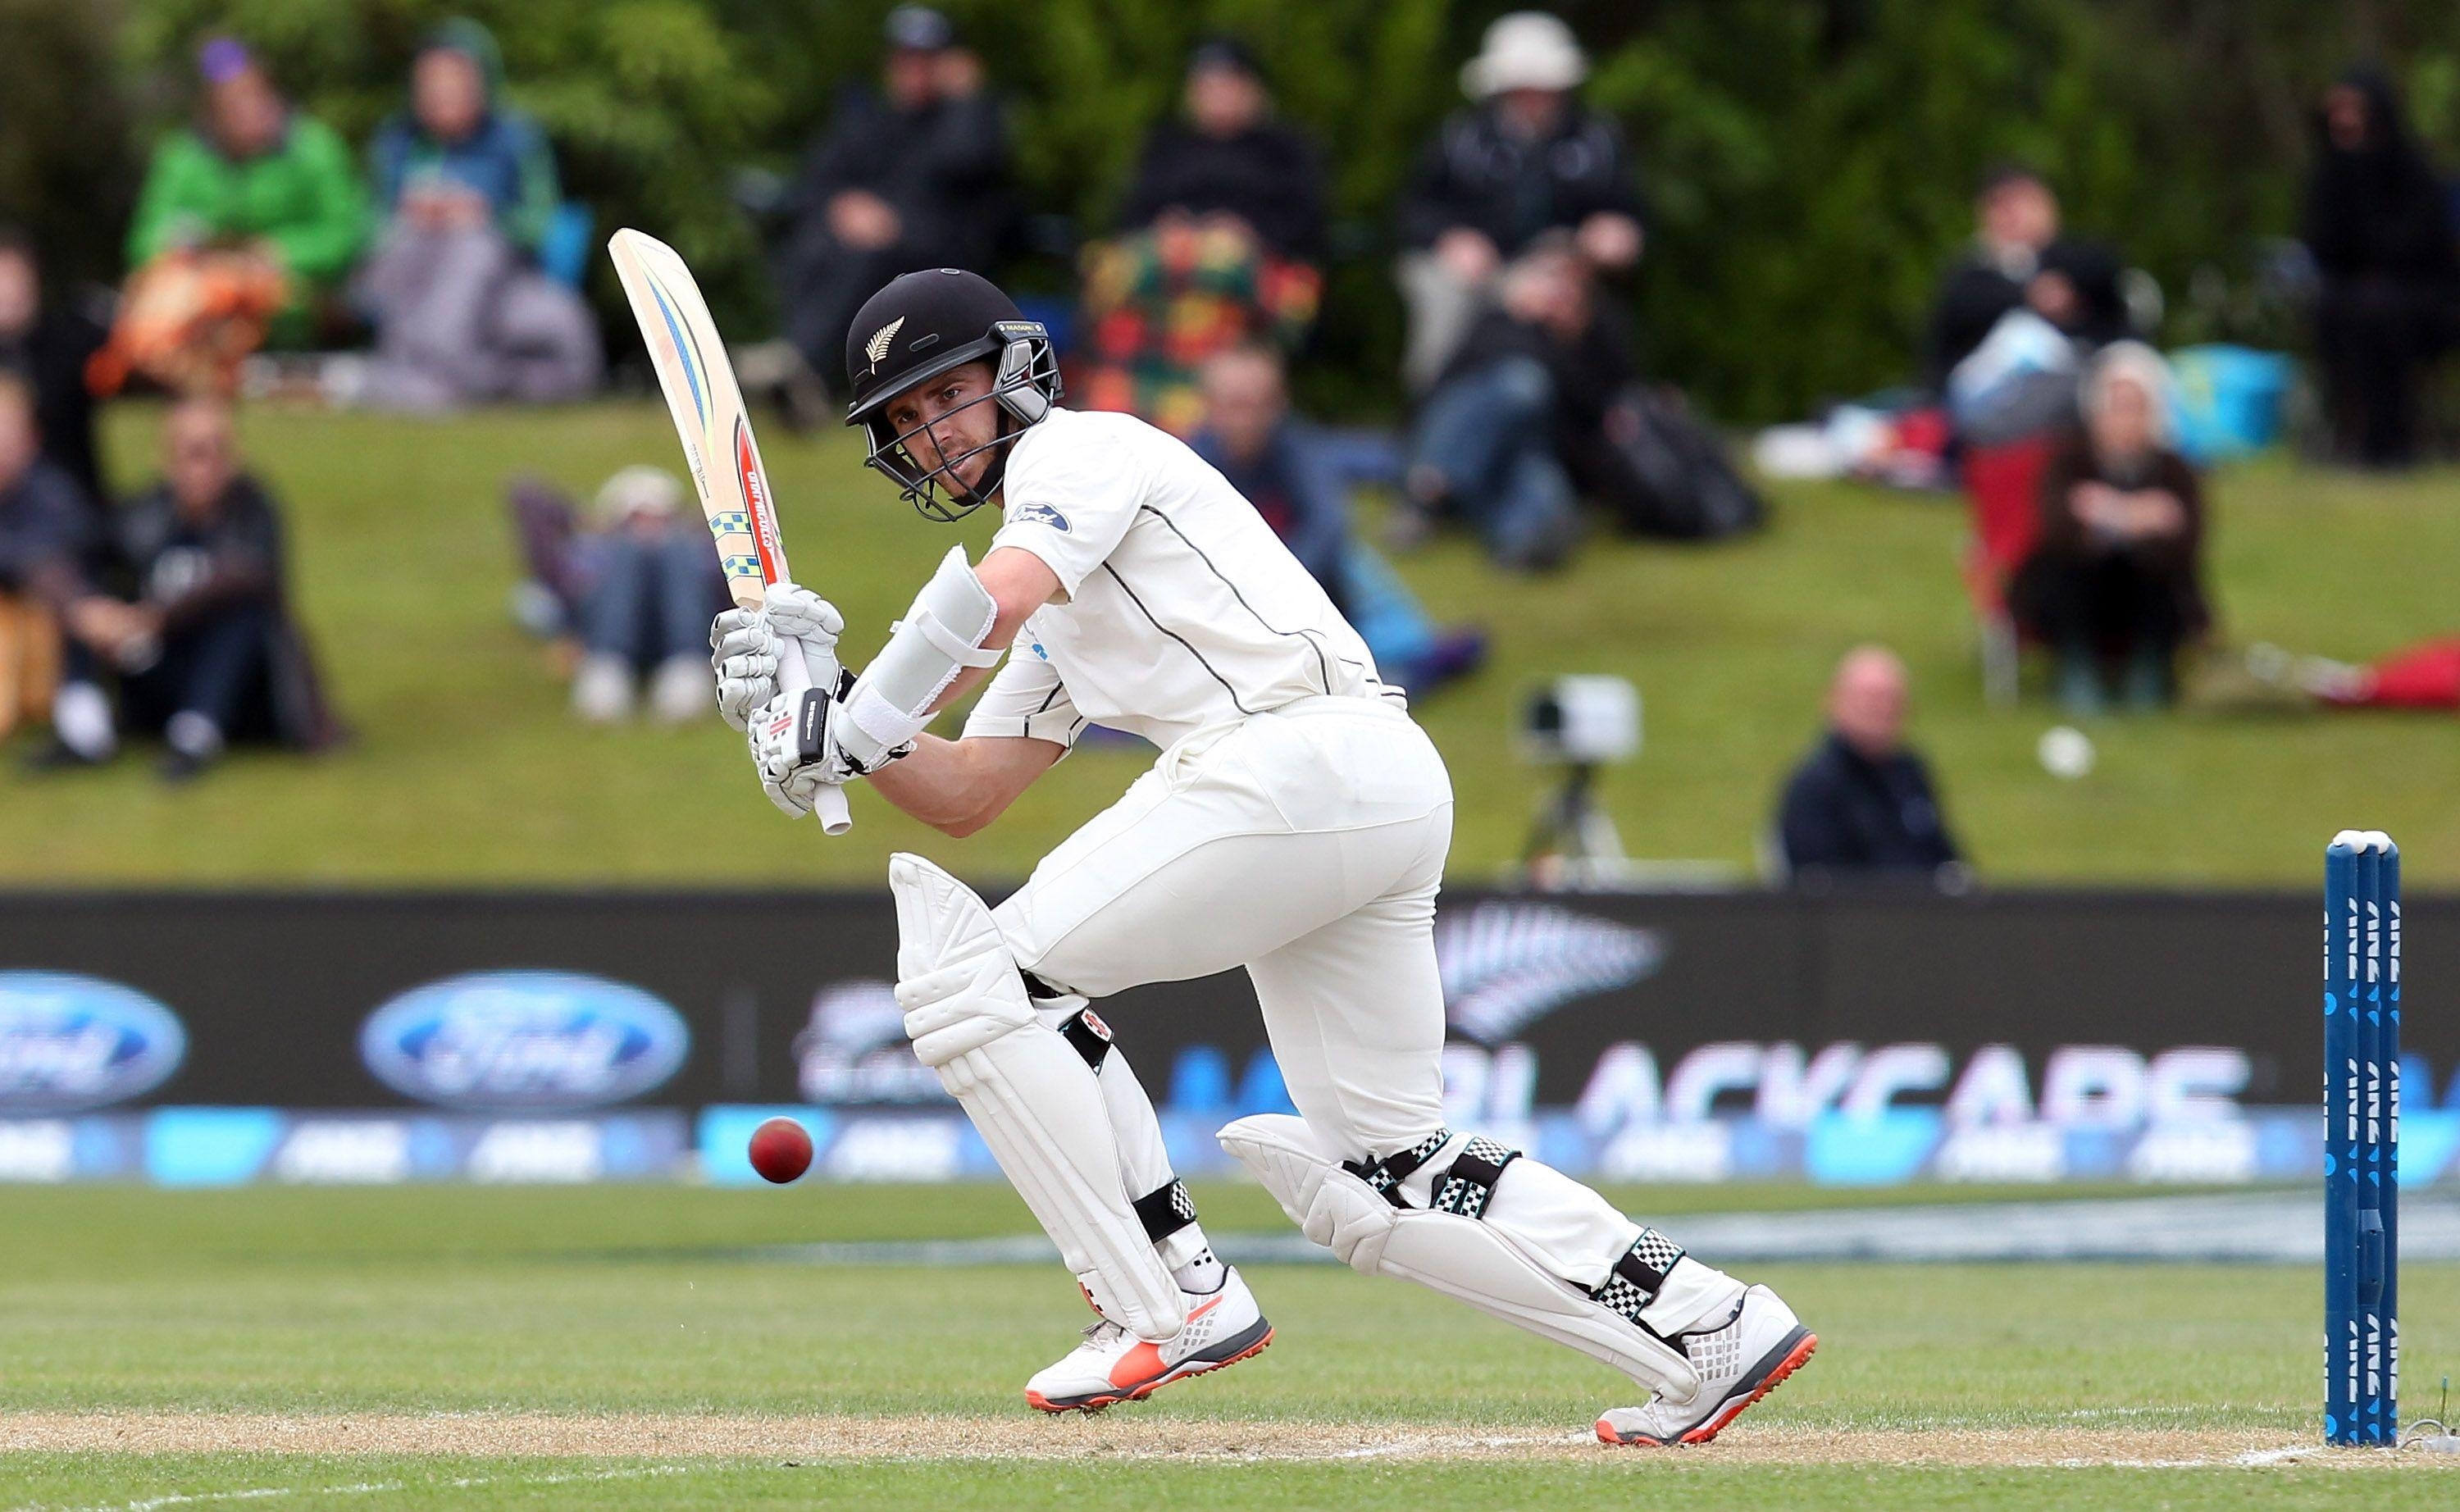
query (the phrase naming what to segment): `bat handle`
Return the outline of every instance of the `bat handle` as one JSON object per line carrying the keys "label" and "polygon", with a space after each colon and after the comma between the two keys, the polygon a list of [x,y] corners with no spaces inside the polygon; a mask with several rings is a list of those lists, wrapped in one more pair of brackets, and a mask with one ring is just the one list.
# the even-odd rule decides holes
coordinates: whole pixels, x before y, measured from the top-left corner
{"label": "bat handle", "polygon": [[[841,785],[822,785],[815,795],[814,811],[825,834],[834,837],[848,833],[852,821],[846,798]],[[800,641],[788,636],[783,640],[777,671],[780,692],[790,697],[797,696],[812,686]]]}

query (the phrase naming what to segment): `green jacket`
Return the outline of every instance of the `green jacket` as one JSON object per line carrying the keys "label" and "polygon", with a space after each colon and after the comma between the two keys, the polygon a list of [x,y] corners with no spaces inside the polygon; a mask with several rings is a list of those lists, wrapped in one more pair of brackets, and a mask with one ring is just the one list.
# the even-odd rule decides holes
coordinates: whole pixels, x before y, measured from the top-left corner
{"label": "green jacket", "polygon": [[319,121],[293,113],[278,146],[264,155],[238,162],[224,156],[193,128],[180,130],[164,139],[153,157],[129,235],[130,266],[138,267],[182,241],[263,240],[276,246],[303,299],[316,289],[336,285],[348,274],[367,239],[370,218],[366,193],[351,157],[337,135]]}

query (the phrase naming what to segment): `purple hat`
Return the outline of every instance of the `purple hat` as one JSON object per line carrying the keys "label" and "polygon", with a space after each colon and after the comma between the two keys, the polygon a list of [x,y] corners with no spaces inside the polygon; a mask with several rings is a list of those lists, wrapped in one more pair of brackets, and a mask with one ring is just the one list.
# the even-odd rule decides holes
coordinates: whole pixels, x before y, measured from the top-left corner
{"label": "purple hat", "polygon": [[255,66],[255,59],[244,44],[230,36],[223,35],[206,40],[199,49],[198,64],[201,75],[208,84],[220,85]]}

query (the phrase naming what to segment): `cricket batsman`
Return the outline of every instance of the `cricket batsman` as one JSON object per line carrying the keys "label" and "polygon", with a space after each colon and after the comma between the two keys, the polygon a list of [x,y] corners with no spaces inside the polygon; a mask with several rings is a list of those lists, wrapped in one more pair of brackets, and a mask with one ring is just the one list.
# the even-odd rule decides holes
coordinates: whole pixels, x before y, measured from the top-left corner
{"label": "cricket batsman", "polygon": [[[1134,986],[1245,968],[1297,1116],[1243,1117],[1219,1135],[1308,1236],[1361,1272],[1409,1279],[1623,1371],[1648,1395],[1597,1419],[1608,1443],[1703,1443],[1809,1358],[1817,1341],[1776,1294],[1716,1270],[1569,1177],[1495,1139],[1445,1127],[1439,1062],[1446,1024],[1431,927],[1454,806],[1445,764],[1354,630],[1245,499],[1175,437],[1126,415],[1068,411],[1048,335],[992,284],[969,272],[935,268],[896,278],[860,309],[848,337],[849,423],[867,435],[870,462],[928,518],[951,522],[988,504],[1004,519],[978,564],[953,546],[859,677],[838,664],[838,611],[802,587],[776,584],[759,610],[721,614],[712,634],[720,708],[749,737],[765,791],[789,815],[808,814],[821,787],[862,779],[901,811],[959,838],[990,824],[1095,721],[1147,737],[1162,754],[1118,800],[1065,841],[996,909],[928,860],[892,859],[903,1026],[1062,1253],[1100,1320],[1025,1388],[1044,1412],[1092,1411],[1257,1354],[1274,1334],[1248,1286],[1215,1256],[1168,1156],[1153,1105],[1091,1002]],[[936,713],[987,682],[958,740],[924,733]],[[811,689],[781,695],[776,665],[799,645]]]}

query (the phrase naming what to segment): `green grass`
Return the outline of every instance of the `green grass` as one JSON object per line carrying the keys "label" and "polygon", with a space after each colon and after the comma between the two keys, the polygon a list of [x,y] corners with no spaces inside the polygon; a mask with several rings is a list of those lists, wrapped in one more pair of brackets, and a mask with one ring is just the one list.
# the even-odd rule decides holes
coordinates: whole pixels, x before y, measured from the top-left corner
{"label": "green grass", "polygon": [[[795,1460],[774,1456],[401,1454],[371,1428],[362,1453],[0,1453],[0,1508],[122,1505],[155,1496],[284,1491],[276,1505],[720,1507],[769,1504],[1434,1508],[1589,1504],[1605,1496],[1672,1494],[1696,1506],[2044,1507],[2446,1505],[2455,1482],[2426,1464],[2153,1469],[1823,1463],[1819,1445],[1887,1434],[2020,1439],[2110,1459],[2097,1435],[2123,1430],[2148,1459],[2174,1436],[2236,1430],[2291,1445],[2314,1435],[2316,1279],[2307,1267],[1784,1266],[1752,1273],[1781,1289],[1823,1336],[1821,1354],[1715,1448],[1678,1456],[1620,1455],[1553,1443],[1631,1391],[1621,1378],[1413,1288],[1328,1267],[1258,1267],[1252,1278],[1283,1333],[1274,1350],[1237,1370],[1082,1425],[1083,1454],[1022,1459],[968,1451],[965,1437],[1031,1427],[1018,1383],[1069,1341],[1084,1314],[1064,1276],[1036,1267],[912,1270],[777,1264],[744,1251],[787,1241],[1022,1231],[1029,1220],[1005,1188],[818,1188],[748,1193],[664,1187],[520,1191],[458,1188],[161,1193],[121,1188],[0,1191],[0,1437],[17,1414],[241,1411],[346,1417],[382,1412],[937,1418],[947,1446],[915,1459]],[[1175,1428],[1212,1447],[1329,1425],[1368,1442],[1507,1430],[1555,1444],[1543,1452],[1468,1461],[1265,1462],[1148,1459],[1100,1449],[1110,1434]],[[2460,1349],[2460,1267],[2409,1266],[2403,1279],[2411,1416]],[[1203,1191],[1209,1222],[1225,1230],[1273,1223],[1253,1188]],[[1716,1201],[1694,1190],[1624,1189],[1619,1199],[1650,1217]],[[1749,1459],[1751,1432],[1794,1436],[1798,1463]],[[1724,1200],[1761,1208],[1826,1199],[1799,1189],[1757,1188]],[[1676,1485],[1627,1486],[1628,1475],[1673,1476]]]}
{"label": "green grass", "polygon": [[[246,757],[192,790],[161,792],[140,762],[44,783],[0,775],[0,882],[646,883],[739,880],[754,859],[764,880],[875,884],[889,850],[913,847],[983,877],[1014,876],[1131,780],[1144,759],[1114,748],[1073,756],[990,832],[958,846],[857,795],[857,831],[838,841],[783,828],[750,778],[737,738],[715,722],[680,732],[577,727],[541,651],[506,619],[513,559],[500,496],[506,475],[527,468],[583,492],[623,462],[675,460],[664,413],[638,403],[435,422],[256,409],[244,426],[250,449],[291,504],[300,592],[359,745],[331,761]],[[1780,486],[1776,527],[1757,541],[1702,551],[1601,543],[1563,578],[1499,581],[1457,540],[1405,564],[1407,575],[1444,614],[1483,621],[1495,635],[1492,669],[1422,707],[1462,793],[1453,875],[1492,878],[1515,856],[1543,784],[1511,756],[1507,712],[1528,683],[1556,671],[1614,671],[1637,679],[1647,702],[1647,749],[1604,788],[1632,853],[1749,865],[1781,777],[1814,733],[1823,683],[1836,654],[1859,639],[1901,649],[1917,677],[1917,736],[1940,770],[1951,817],[1989,879],[2307,884],[2322,839],[2361,820],[2400,834],[2416,878],[2460,880],[2460,815],[2447,778],[2460,762],[2460,722],[2442,715],[2229,716],[2193,713],[2095,723],[2100,765],[2081,782],[2052,780],[2032,756],[2049,709],[1989,710],[1982,703],[1968,613],[1952,564],[1962,520],[1956,504],[1843,486]],[[2328,477],[2264,460],[2216,483],[2213,589],[2231,636],[2358,659],[2456,627],[2440,564],[2460,553],[2460,482],[2448,471],[2396,483]],[[848,612],[852,654],[867,657],[948,542],[981,547],[989,521],[952,530],[921,522],[868,473],[844,437],[796,440],[774,427],[767,446],[797,568]],[[108,437],[122,478],[145,474],[156,415],[122,406]]]}

